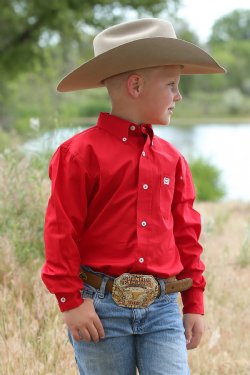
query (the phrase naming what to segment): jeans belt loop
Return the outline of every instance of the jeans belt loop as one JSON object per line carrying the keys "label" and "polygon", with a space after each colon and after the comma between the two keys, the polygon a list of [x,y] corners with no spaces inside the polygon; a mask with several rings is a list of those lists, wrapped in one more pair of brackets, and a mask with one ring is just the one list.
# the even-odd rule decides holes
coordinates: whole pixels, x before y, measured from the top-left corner
{"label": "jeans belt loop", "polygon": [[104,298],[105,294],[106,285],[109,278],[107,276],[103,276],[101,284],[100,289],[98,292],[99,298]]}
{"label": "jeans belt loop", "polygon": [[163,280],[159,278],[157,278],[157,280],[160,286],[160,292],[161,290],[160,295],[161,296],[162,296],[166,294],[165,289],[165,284],[164,280]]}

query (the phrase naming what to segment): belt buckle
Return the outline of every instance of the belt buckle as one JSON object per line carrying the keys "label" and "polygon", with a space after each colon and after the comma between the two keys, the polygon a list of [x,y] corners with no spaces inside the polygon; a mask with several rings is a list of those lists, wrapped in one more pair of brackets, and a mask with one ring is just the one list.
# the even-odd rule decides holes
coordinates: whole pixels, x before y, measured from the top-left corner
{"label": "belt buckle", "polygon": [[133,308],[144,308],[148,306],[153,303],[158,294],[158,290],[159,286],[157,281],[153,276],[149,275],[134,274],[124,273],[114,280],[112,291],[112,298],[119,306]]}

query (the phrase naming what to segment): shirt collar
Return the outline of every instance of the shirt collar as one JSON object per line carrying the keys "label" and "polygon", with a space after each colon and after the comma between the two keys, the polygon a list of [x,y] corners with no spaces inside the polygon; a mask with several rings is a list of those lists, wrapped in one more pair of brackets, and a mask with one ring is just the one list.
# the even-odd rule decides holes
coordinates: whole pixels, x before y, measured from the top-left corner
{"label": "shirt collar", "polygon": [[131,127],[135,127],[135,131],[141,133],[148,134],[150,137],[151,141],[151,143],[153,138],[154,134],[151,124],[142,124],[138,125],[133,123],[128,120],[122,119],[116,116],[112,115],[108,113],[101,112],[98,119],[97,126],[103,129],[104,129],[118,138],[123,142],[126,137],[126,141],[129,137],[129,130]]}

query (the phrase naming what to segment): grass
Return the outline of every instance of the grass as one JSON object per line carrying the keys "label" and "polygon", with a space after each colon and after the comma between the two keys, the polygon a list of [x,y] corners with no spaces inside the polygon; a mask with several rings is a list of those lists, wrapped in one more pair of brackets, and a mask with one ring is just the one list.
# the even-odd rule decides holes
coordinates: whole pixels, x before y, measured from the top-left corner
{"label": "grass", "polygon": [[[45,288],[40,279],[40,271],[42,263],[42,237],[43,217],[49,192],[49,183],[47,178],[45,165],[49,155],[42,159],[35,159],[31,162],[21,158],[15,164],[14,155],[10,152],[0,158],[0,326],[0,375],[73,375],[77,375],[72,348],[68,341],[66,331],[54,297]],[[249,239],[250,205],[236,202],[226,203],[206,203],[197,204],[198,209],[203,215],[203,229],[201,240],[204,246],[203,259],[207,265],[206,274],[207,283],[206,302],[206,331],[199,349],[189,352],[189,358],[192,375],[248,375],[250,371],[249,351],[250,343],[250,322],[247,318],[249,310],[249,299],[247,295],[247,286],[250,282]],[[26,248],[26,257],[21,256]]]}
{"label": "grass", "polygon": [[246,375],[250,373],[250,364],[248,351],[250,346],[250,339],[248,333],[250,326],[250,321],[246,319],[248,315],[249,305],[246,288],[250,280],[249,271],[249,263],[244,263],[244,268],[239,264],[238,260],[242,250],[242,242],[249,230],[248,224],[250,216],[250,205],[236,202],[232,203],[199,203],[198,208],[203,217],[203,230],[201,239],[204,246],[203,259],[207,265],[206,274],[207,283],[206,302],[206,331],[200,348],[189,353],[192,375]]}
{"label": "grass", "polygon": [[250,223],[248,223],[248,225],[246,229],[245,237],[243,240],[237,260],[238,265],[243,268],[244,268],[250,265]]}

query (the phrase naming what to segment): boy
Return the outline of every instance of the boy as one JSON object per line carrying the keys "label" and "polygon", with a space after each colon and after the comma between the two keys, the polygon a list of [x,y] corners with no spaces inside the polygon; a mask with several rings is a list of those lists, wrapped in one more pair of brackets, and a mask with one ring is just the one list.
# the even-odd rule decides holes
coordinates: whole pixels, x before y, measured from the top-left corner
{"label": "boy", "polygon": [[[97,125],[73,137],[61,145],[52,158],[49,171],[52,182],[52,190],[45,218],[45,237],[46,261],[42,271],[42,278],[51,293],[55,294],[69,330],[70,340],[74,348],[80,375],[134,375],[137,367],[141,375],[189,375],[186,349],[198,347],[203,330],[203,293],[205,285],[203,274],[204,266],[200,259],[202,249],[198,241],[200,232],[200,216],[192,207],[195,197],[195,193],[188,165],[182,155],[169,143],[154,135],[151,124],[168,125],[176,103],[182,99],[178,86],[181,74],[224,73],[223,69],[204,51],[190,43],[177,39],[171,23],[158,19],[142,19],[111,27],[98,34],[94,41],[95,57],[72,72],[62,80],[58,87],[58,91],[70,91],[106,85],[112,104],[111,114],[101,113]],[[178,291],[182,293],[184,319],[182,323],[176,299]]]}

